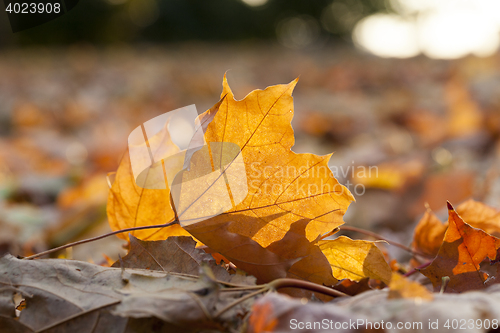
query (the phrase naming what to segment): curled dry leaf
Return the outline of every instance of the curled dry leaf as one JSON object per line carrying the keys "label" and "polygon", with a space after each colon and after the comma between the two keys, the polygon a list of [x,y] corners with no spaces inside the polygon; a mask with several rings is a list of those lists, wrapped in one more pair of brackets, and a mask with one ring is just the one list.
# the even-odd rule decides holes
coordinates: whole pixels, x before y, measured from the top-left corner
{"label": "curled dry leaf", "polygon": [[369,284],[369,278],[365,278],[359,281],[354,281],[347,279],[342,280],[337,283],[334,288],[351,296],[357,295],[366,291],[372,290],[372,289]]}
{"label": "curled dry leaf", "polygon": [[449,214],[448,227],[444,239],[437,256],[429,266],[420,271],[430,279],[436,291],[440,290],[442,283],[442,278],[446,276],[450,278],[449,282],[446,287],[446,292],[460,292],[477,289],[482,289],[487,287],[489,274],[481,268],[481,263],[488,258],[490,263],[495,263],[500,245],[500,239],[494,237],[479,229],[474,228],[465,222],[457,213],[452,206],[448,203]]}
{"label": "curled dry leaf", "polygon": [[[413,249],[428,255],[432,256],[436,256],[443,240],[446,230],[448,227],[448,222],[442,223],[434,213],[429,208],[427,210],[415,229],[412,245]],[[497,209],[471,199],[457,206],[456,212],[466,223],[475,228],[481,229],[487,233],[498,236],[500,235],[500,213]]]}

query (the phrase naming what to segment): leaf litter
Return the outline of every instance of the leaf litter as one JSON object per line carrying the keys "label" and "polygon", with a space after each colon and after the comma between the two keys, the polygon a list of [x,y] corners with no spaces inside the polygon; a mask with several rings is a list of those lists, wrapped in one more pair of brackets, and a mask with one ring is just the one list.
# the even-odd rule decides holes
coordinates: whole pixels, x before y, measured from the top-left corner
{"label": "leaf litter", "polygon": [[[122,161],[108,199],[108,217],[113,230],[176,221],[180,223],[158,230],[133,231],[135,236],[121,236],[130,241],[130,252],[110,268],[74,261],[50,259],[23,261],[7,255],[0,259],[0,321],[14,332],[77,330],[83,326],[95,329],[113,327],[119,332],[158,328],[166,332],[245,329],[249,332],[286,330],[291,314],[304,319],[318,318],[313,313],[336,320],[367,319],[393,321],[402,319],[413,308],[426,304],[425,311],[415,310],[422,318],[456,318],[450,315],[452,295],[431,294],[424,286],[391,271],[384,254],[373,242],[352,240],[343,236],[322,241],[322,237],[343,224],[342,217],[353,198],[349,190],[338,183],[327,165],[330,155],[297,154],[291,151],[295,139],[290,123],[293,114],[292,91],[297,81],[254,91],[238,102],[224,77],[221,100],[199,118],[208,120],[203,127],[209,155],[200,150],[190,155],[190,168],[178,174],[180,187],[175,189],[173,202],[170,189],[154,192],[138,187],[130,169],[130,156],[126,155]],[[497,211],[480,203],[469,201],[457,208],[469,223],[485,230],[471,228],[451,206],[448,226],[443,224],[429,210],[417,228],[412,247],[429,256],[437,255],[432,263],[419,271],[430,278],[435,290],[449,293],[488,288],[493,303],[498,288],[494,269],[483,271],[485,258],[496,268],[500,240],[484,232],[498,233]],[[240,273],[231,275],[210,256],[194,246],[198,242],[264,283],[285,277],[293,277],[331,287],[343,285],[347,288],[373,280],[383,282],[389,289],[366,291],[351,298],[336,299],[332,304],[323,305],[303,299],[299,302],[271,293],[256,301],[247,323],[243,320],[254,297],[262,293],[263,289],[247,294],[255,286],[253,279]],[[226,184],[246,185],[229,170],[234,166],[246,172],[248,191],[244,197],[232,202],[232,208],[213,217],[196,216],[198,209],[214,199],[205,193],[216,185],[218,177],[203,190],[185,185],[207,157],[226,179]],[[166,149],[176,150],[165,127],[158,137]],[[472,318],[496,318],[494,311],[479,313],[475,308],[467,314]],[[14,297],[24,296],[26,306],[17,318]],[[467,292],[454,300],[473,301],[482,297],[478,292]],[[224,148],[233,144],[242,150],[234,155],[225,155]],[[300,189],[315,185],[314,193],[303,194]],[[284,168],[293,170],[291,174],[282,172]],[[265,191],[278,185],[278,191]],[[226,293],[229,286],[237,287]]]}

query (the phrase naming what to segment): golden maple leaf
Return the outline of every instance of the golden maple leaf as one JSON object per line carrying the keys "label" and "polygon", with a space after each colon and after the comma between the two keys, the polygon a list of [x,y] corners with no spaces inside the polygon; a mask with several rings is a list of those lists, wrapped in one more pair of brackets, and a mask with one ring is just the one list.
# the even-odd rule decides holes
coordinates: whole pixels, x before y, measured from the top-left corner
{"label": "golden maple leaf", "polygon": [[[301,278],[318,283],[333,285],[338,281],[332,276],[331,260],[321,250],[344,246],[350,251],[357,245],[356,241],[342,239],[319,242],[320,237],[343,224],[342,218],[348,206],[354,199],[348,189],[337,182],[327,164],[331,155],[298,154],[292,151],[294,136],[291,122],[293,115],[293,100],[291,95],[297,81],[253,91],[242,100],[236,100],[224,76],[222,98],[214,107],[199,116],[198,123],[202,124],[206,144],[187,153],[183,169],[170,181],[172,196],[171,201],[166,190],[140,190],[132,184],[133,178],[126,161],[122,163],[123,175],[119,171],[111,192],[108,210],[113,229],[144,225],[165,223],[174,218],[191,235],[262,281],[266,281],[285,276]],[[367,276],[388,281],[385,267],[375,274],[370,262],[376,247],[369,247],[355,264],[345,265],[344,269],[355,269],[362,277]],[[168,227],[154,234],[150,231],[144,234],[149,240],[163,239],[179,230]],[[168,134],[163,133],[161,139],[170,145]],[[142,207],[127,210],[132,204]]]}

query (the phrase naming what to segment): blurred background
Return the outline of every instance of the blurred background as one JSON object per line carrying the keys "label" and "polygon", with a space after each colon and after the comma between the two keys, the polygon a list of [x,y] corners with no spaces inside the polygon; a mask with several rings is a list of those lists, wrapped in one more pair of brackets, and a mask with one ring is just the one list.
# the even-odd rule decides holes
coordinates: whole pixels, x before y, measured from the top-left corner
{"label": "blurred background", "polygon": [[[294,94],[296,152],[334,153],[330,163],[336,177],[354,193],[357,202],[351,205],[345,217],[346,223],[374,231],[405,244],[410,244],[414,227],[427,205],[446,220],[446,199],[455,205],[471,197],[500,209],[499,139],[500,135],[500,1],[490,0],[82,0],[73,10],[51,22],[14,34],[3,9],[0,14],[0,252],[25,255],[109,231],[106,219],[107,174],[116,170],[126,148],[129,132],[140,124],[164,112],[192,104],[205,111],[218,101],[225,71],[236,98],[242,98],[252,90],[301,78]],[[123,242],[114,237],[77,248],[60,255],[101,263],[105,255],[116,258]],[[403,254],[389,248],[390,255],[400,258]],[[358,172],[372,165],[371,175]]]}

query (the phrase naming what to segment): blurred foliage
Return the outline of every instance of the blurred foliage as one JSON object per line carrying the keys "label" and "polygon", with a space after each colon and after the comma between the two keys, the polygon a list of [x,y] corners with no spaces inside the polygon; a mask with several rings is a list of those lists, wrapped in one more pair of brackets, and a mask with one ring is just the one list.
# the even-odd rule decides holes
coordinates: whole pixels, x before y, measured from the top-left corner
{"label": "blurred foliage", "polygon": [[[226,40],[271,39],[276,37],[280,23],[294,17],[307,18],[317,29],[317,35],[348,36],[355,23],[360,19],[374,12],[385,10],[384,0],[318,0],[311,1],[297,0],[269,0],[264,5],[252,7],[240,0],[213,0],[209,1],[195,0],[84,0],[68,13],[55,20],[34,28],[26,30],[9,37],[0,38],[0,45],[24,45],[41,44],[58,45],[79,42],[87,42],[98,44],[142,42],[166,42],[192,40],[220,41]],[[8,25],[3,23],[0,30],[8,31]],[[0,21],[7,18],[4,11]],[[297,33],[301,33],[299,26]]]}

